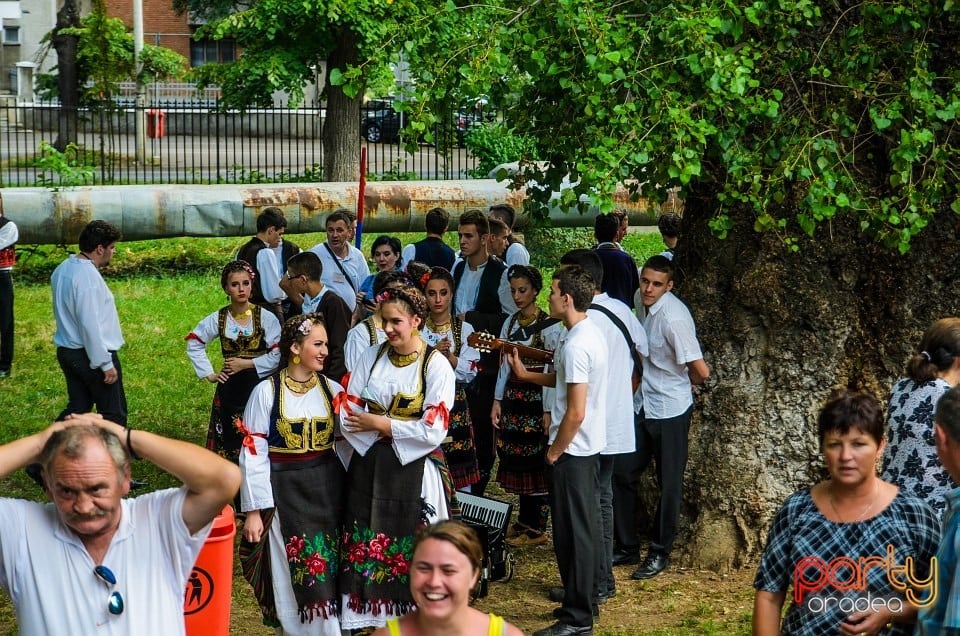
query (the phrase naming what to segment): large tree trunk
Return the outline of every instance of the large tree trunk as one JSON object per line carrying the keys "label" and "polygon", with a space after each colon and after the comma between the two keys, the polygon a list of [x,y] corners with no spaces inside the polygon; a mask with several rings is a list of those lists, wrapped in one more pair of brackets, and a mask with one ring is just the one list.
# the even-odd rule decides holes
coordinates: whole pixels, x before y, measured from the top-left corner
{"label": "large tree trunk", "polygon": [[61,105],[58,115],[58,135],[54,145],[57,150],[63,152],[69,143],[75,143],[77,139],[77,118],[79,105],[78,64],[77,60],[78,36],[61,34],[64,28],[78,27],[80,23],[78,0],[64,0],[63,5],[57,13],[57,21],[52,38],[52,44],[57,53],[58,86]]}
{"label": "large tree trunk", "polygon": [[359,127],[361,94],[353,98],[346,96],[340,86],[332,86],[329,80],[331,69],[336,68],[343,70],[357,60],[355,37],[349,29],[343,28],[339,46],[334,50],[328,60],[325,87],[327,102],[325,119],[322,132],[323,152],[323,172],[325,181],[357,181],[359,177]]}
{"label": "large tree trunk", "polygon": [[956,291],[960,273],[954,258],[960,236],[960,217],[944,209],[903,257],[880,246],[858,232],[856,221],[846,220],[821,226],[814,241],[802,242],[799,253],[790,254],[773,234],[756,235],[749,215],[742,215],[727,240],[715,240],[706,224],[716,205],[710,192],[694,191],[687,196],[678,261],[686,275],[680,294],[693,310],[700,339],[713,376],[698,398],[690,438],[690,456],[685,480],[683,534],[678,542],[688,563],[719,569],[741,565],[761,552],[770,520],[788,494],[824,477],[816,436],[816,413],[833,387],[846,387],[871,391],[885,403],[893,380],[901,374],[908,356],[929,324],[940,317],[960,314],[960,295]]}

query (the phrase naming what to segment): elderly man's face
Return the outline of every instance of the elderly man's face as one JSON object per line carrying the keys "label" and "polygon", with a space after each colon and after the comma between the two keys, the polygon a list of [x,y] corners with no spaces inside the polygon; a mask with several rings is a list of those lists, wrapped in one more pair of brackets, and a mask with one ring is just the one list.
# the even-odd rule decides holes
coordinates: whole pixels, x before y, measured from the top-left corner
{"label": "elderly man's face", "polygon": [[121,513],[120,500],[129,490],[129,471],[122,477],[105,446],[97,440],[88,440],[80,457],[70,458],[61,453],[56,456],[50,466],[50,475],[45,475],[48,494],[56,506],[63,522],[82,538],[92,538],[112,532],[118,527]]}

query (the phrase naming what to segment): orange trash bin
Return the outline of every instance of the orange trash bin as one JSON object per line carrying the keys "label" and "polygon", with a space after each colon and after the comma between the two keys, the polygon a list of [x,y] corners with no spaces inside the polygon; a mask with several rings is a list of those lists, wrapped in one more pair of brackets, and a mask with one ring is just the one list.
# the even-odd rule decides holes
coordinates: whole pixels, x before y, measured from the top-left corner
{"label": "orange trash bin", "polygon": [[189,576],[185,590],[183,608],[187,636],[229,636],[232,589],[234,541],[236,531],[233,509],[228,504],[214,520],[212,529]]}
{"label": "orange trash bin", "polygon": [[146,111],[147,119],[147,133],[149,138],[162,138],[165,134],[165,118],[166,114],[164,110],[160,109],[150,109]]}

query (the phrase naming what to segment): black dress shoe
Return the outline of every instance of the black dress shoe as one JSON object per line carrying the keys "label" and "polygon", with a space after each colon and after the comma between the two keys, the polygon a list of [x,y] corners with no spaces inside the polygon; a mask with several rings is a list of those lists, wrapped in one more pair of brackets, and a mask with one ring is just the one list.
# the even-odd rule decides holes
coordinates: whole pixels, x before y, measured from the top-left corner
{"label": "black dress shoe", "polygon": [[612,562],[612,566],[633,565],[640,562],[638,551],[622,550],[617,550],[613,552]]}
{"label": "black dress shoe", "polygon": [[593,635],[593,630],[592,626],[579,627],[559,622],[558,622],[553,625],[533,633],[532,636],[570,636]]}
{"label": "black dress shoe", "polygon": [[642,580],[652,578],[666,569],[670,564],[668,556],[666,554],[650,552],[642,565],[631,574],[631,579],[638,580]]}

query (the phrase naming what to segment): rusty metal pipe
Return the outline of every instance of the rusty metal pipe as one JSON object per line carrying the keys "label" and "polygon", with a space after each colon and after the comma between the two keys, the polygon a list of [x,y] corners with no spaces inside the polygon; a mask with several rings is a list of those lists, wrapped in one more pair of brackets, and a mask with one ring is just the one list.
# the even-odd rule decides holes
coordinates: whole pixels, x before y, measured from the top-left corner
{"label": "rusty metal pipe", "polygon": [[[120,228],[126,240],[160,239],[185,236],[214,237],[248,236],[256,232],[256,216],[264,206],[277,206],[285,212],[290,233],[321,232],[328,213],[340,208],[356,210],[358,183],[337,183],[246,185],[153,185],[76,187],[55,191],[45,188],[0,188],[0,210],[18,225],[21,243],[48,244],[74,244],[83,226],[92,219],[104,219]],[[521,210],[525,192],[508,190],[505,183],[494,180],[462,180],[454,181],[368,182],[365,192],[364,228],[370,232],[421,232],[426,211],[439,206],[449,210],[453,222],[464,211],[472,208],[487,209],[491,204],[506,202]],[[656,212],[648,208],[646,198],[632,201],[624,188],[615,195],[617,205],[628,212],[632,225],[655,225]],[[575,210],[569,213],[555,206],[549,211],[552,224],[559,227],[592,226],[597,209],[581,215]]]}

